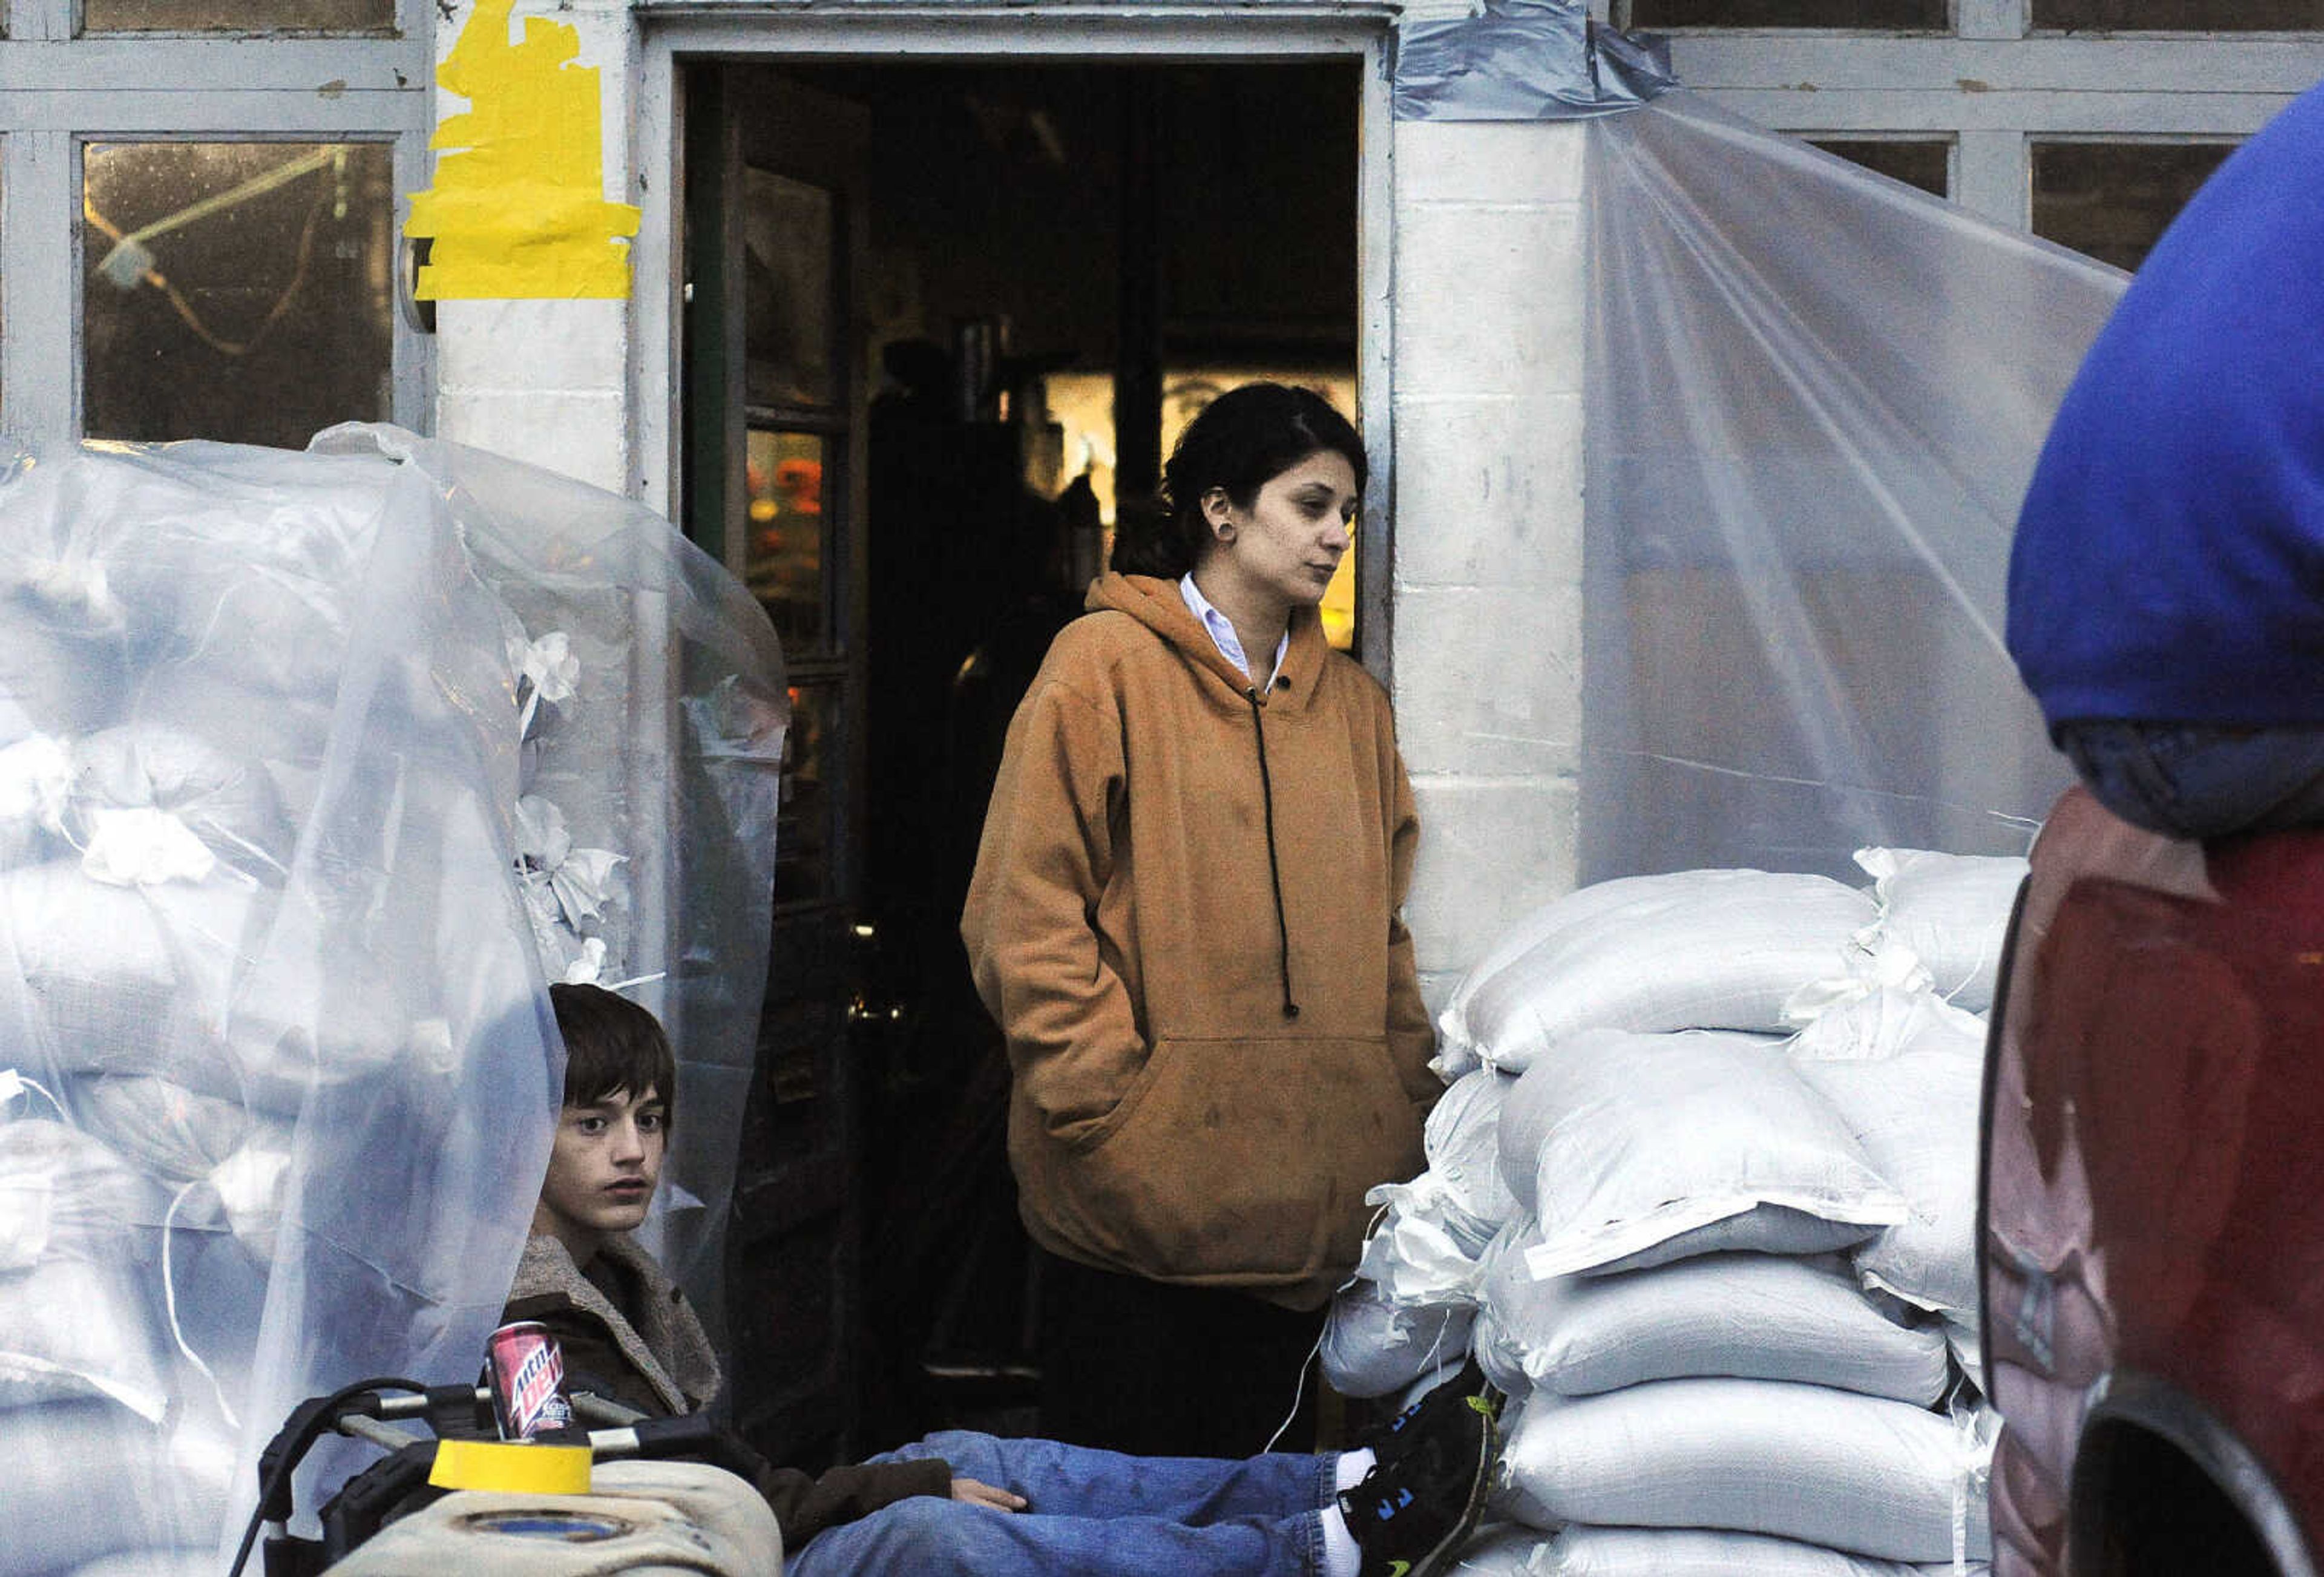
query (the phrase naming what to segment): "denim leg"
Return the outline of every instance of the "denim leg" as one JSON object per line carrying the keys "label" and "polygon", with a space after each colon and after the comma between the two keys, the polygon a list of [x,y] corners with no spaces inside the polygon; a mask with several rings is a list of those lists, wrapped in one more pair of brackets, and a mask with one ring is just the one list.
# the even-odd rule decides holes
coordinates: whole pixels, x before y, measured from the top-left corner
{"label": "denim leg", "polygon": [[1213,1573],[1220,1577],[1312,1577],[1323,1569],[1321,1508],[1331,1497],[1335,1457],[1283,1453],[1238,1462],[1125,1456],[1046,1441],[1002,1439],[965,1432],[945,1432],[872,1461],[942,1457],[960,1476],[1013,1489],[1031,1501],[1028,1510],[1016,1514],[927,1496],[897,1502],[858,1522],[825,1531],[786,1561],[791,1577],[1146,1577],[1167,1572]]}
{"label": "denim leg", "polygon": [[2181,838],[2201,839],[2295,826],[2324,825],[2324,730],[2306,728],[2245,729],[2116,720],[2074,720],[2058,724],[2055,738],[2093,794],[2115,814],[2140,827]]}
{"label": "denim leg", "polygon": [[997,1437],[970,1431],[944,1431],[894,1453],[898,1457],[940,1456],[961,1476],[1009,1489],[1027,1497],[1034,1511],[1093,1517],[1157,1517],[1194,1525],[1241,1517],[1280,1517],[1319,1508],[1333,1499],[1337,1454],[1270,1453],[1240,1460],[1128,1455],[1044,1439]]}

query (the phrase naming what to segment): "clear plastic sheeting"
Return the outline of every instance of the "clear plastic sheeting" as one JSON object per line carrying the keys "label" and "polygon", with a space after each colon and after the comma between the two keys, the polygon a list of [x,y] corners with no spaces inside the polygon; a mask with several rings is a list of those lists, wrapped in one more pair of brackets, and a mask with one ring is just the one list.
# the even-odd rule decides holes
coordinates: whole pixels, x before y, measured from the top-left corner
{"label": "clear plastic sheeting", "polygon": [[2071,773],[2050,745],[2003,646],[2004,585],[2015,514],[2052,414],[2124,284],[2116,272],[1674,93],[1586,127],[1588,289],[1581,880],[1720,866],[1852,876],[1851,852],[1868,844],[2016,855]]}
{"label": "clear plastic sheeting", "polygon": [[[544,985],[561,977],[621,982],[673,1025],[685,1073],[672,1178],[701,1199],[726,1197],[764,978],[778,764],[787,712],[780,658],[763,616],[734,581],[641,507],[517,464],[384,428],[338,428],[304,454],[208,444],[89,447],[0,469],[0,1450],[10,1462],[0,1572],[66,1574],[99,1562],[221,1568],[255,1497],[257,1452],[296,1402],[366,1376],[469,1379],[504,1299],[545,1166],[563,1066]],[[700,1209],[659,1223],[681,1266],[715,1265],[715,1223]],[[301,1512],[372,1451],[319,1452],[297,1489]]]}

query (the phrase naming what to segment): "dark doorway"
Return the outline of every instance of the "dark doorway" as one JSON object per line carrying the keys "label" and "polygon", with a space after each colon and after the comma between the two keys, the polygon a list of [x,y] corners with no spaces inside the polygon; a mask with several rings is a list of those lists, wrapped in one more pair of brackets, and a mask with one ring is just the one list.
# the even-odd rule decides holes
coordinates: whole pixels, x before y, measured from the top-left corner
{"label": "dark doorway", "polygon": [[[737,1346],[738,1409],[763,1446],[794,1458],[871,1452],[949,1425],[1033,1431],[1027,1259],[1004,1153],[1007,1060],[971,984],[956,924],[1006,724],[1056,631],[1077,613],[1116,512],[1149,499],[1166,445],[1211,395],[1256,375],[1317,384],[1352,413],[1357,345],[1358,68],[1352,58],[1296,64],[702,64],[688,74],[687,529],[720,549],[781,619],[812,747],[781,834],[819,861],[781,895],[761,1078],[745,1139],[733,1254]],[[773,1206],[784,1176],[832,1205],[819,1215]],[[1351,592],[1328,610],[1341,642],[1353,644]],[[807,1183],[799,1157],[831,1157]],[[803,375],[821,401],[792,400]]]}

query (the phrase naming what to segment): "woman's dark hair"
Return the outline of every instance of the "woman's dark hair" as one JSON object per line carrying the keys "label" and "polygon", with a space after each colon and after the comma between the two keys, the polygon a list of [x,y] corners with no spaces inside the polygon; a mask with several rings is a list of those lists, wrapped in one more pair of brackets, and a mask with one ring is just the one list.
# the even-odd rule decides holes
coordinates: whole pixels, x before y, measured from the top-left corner
{"label": "woman's dark hair", "polygon": [[1192,571],[1210,534],[1201,503],[1213,489],[1223,489],[1236,507],[1248,510],[1265,484],[1317,452],[1333,451],[1349,460],[1360,493],[1369,475],[1361,440],[1352,425],[1321,395],[1307,388],[1260,382],[1240,385],[1213,401],[1182,433],[1166,466],[1158,507],[1140,507],[1126,500],[1120,512],[1110,567],[1118,572],[1176,578]]}
{"label": "woman's dark hair", "polygon": [[620,1091],[634,1099],[652,1091],[669,1111],[676,1107],[675,1056],[665,1031],[651,1012],[613,992],[595,985],[556,983],[549,988],[553,1009],[567,1056],[563,1104],[569,1106],[590,1106]]}

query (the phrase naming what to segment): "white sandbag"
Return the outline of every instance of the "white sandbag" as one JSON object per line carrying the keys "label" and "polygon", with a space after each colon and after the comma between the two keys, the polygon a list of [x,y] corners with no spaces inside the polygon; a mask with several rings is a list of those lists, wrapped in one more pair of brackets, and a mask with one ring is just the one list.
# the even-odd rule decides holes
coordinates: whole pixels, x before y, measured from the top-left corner
{"label": "white sandbag", "polygon": [[106,1397],[148,1422],[160,1422],[169,1399],[161,1373],[161,1342],[154,1314],[125,1262],[77,1258],[60,1252],[25,1269],[0,1273],[0,1409],[78,1397]]}
{"label": "white sandbag", "polygon": [[1966,1423],[1905,1404],[1817,1386],[1745,1379],[1672,1379],[1576,1399],[1535,1392],[1512,1408],[1499,1509],[1542,1528],[1573,1523],[1622,1526],[1724,1529],[1759,1533],[1891,1560],[1919,1562],[1989,1558],[1990,1535],[1983,1477],[1990,1456],[1990,1435]]}
{"label": "white sandbag", "polygon": [[1323,1373],[1334,1390],[1347,1397],[1371,1397],[1387,1395],[1466,1354],[1474,1307],[1467,1304],[1399,1305],[1384,1298],[1374,1283],[1360,1277],[1334,1296],[1318,1349]]}
{"label": "white sandbag", "polygon": [[22,586],[0,589],[0,626],[8,635],[0,644],[0,739],[12,740],[32,733],[74,734],[102,727],[115,719],[126,690],[127,652],[119,632],[88,629],[80,620],[60,615],[55,605]]}
{"label": "white sandbag", "polygon": [[1443,1200],[1445,1220],[1456,1235],[1481,1248],[1515,1213],[1517,1206],[1499,1166],[1499,1119],[1508,1092],[1516,1083],[1514,1075],[1480,1068],[1454,1081],[1431,1111],[1424,1132],[1424,1150],[1429,1164],[1422,1180],[1432,1183]]}
{"label": "white sandbag", "polygon": [[1933,1325],[1911,1329],[1891,1317],[1858,1286],[1844,1260],[1807,1260],[1761,1254],[1717,1254],[1621,1275],[1534,1278],[1522,1262],[1533,1233],[1517,1230],[1497,1242],[1484,1259],[1480,1299],[1494,1311],[1494,1331],[1536,1388],[1566,1396],[1589,1395],[1673,1378],[1728,1377],[1820,1384],[1925,1406],[1941,1397],[1950,1380],[1950,1359],[1943,1333]]}
{"label": "white sandbag", "polygon": [[1934,989],[1953,1004],[1971,1012],[1985,1012],[1992,1004],[2010,912],[2031,865],[2024,858],[1958,855],[1932,851],[1868,848],[1858,851],[1854,862],[1874,879],[1879,918],[1860,940],[1868,949],[1895,944],[1910,949],[1932,974]]}
{"label": "white sandbag", "polygon": [[[1569,1526],[1546,1537],[1540,1565],[1529,1569],[1546,1577],[1915,1577],[1923,1571],[1953,1572],[1950,1562],[1936,1567],[1873,1558],[1761,1535],[1715,1530],[1611,1527]],[[1979,1562],[1963,1573],[1986,1570]]]}
{"label": "white sandbag", "polygon": [[213,1549],[160,1549],[124,1551],[74,1567],[61,1577],[217,1577],[219,1564],[217,1553]]}
{"label": "white sandbag", "polygon": [[294,1112],[307,1087],[373,1073],[397,1056],[406,1032],[396,994],[375,962],[348,945],[323,955],[301,953],[276,931],[268,895],[238,872],[221,870],[204,881],[123,885],[91,880],[77,862],[59,861],[0,875],[0,991],[21,990],[21,1000],[0,1010],[19,1026],[36,1063],[49,1073],[159,1074],[197,1093]]}
{"label": "white sandbag", "polygon": [[1526,1395],[1532,1388],[1532,1380],[1523,1366],[1523,1351],[1517,1341],[1502,1332],[1496,1305],[1489,1299],[1479,1304],[1471,1324],[1470,1350],[1489,1381],[1507,1397],[1515,1398]]}
{"label": "white sandbag", "polygon": [[1480,1526],[1448,1570],[1463,1577],[1538,1577],[1552,1571],[1547,1535],[1518,1524],[1495,1524]]}
{"label": "white sandbag", "polygon": [[106,730],[74,742],[71,814],[79,844],[87,844],[92,813],[108,809],[152,809],[168,813],[182,823],[217,857],[255,876],[280,875],[286,868],[294,839],[272,780],[259,766],[228,754],[194,734],[166,726],[139,724]]}
{"label": "white sandbag", "polygon": [[0,1502],[0,1572],[44,1574],[133,1549],[191,1545],[198,1539],[215,1539],[220,1530],[232,1468],[230,1443],[189,1427],[166,1431],[107,1401],[61,1402],[0,1410],[0,1461],[7,1463],[5,1499]]}
{"label": "white sandbag", "polygon": [[1456,1215],[1427,1173],[1411,1184],[1379,1184],[1366,1193],[1366,1202],[1379,1210],[1360,1251],[1358,1275],[1375,1285],[1383,1299],[1402,1305],[1473,1302],[1478,1258],[1492,1236]]}
{"label": "white sandbag", "polygon": [[239,1102],[200,1094],[171,1080],[150,1074],[100,1074],[78,1081],[73,1102],[85,1129],[152,1176],[180,1185],[207,1175],[240,1148],[251,1129],[252,1118]]}
{"label": "white sandbag", "polygon": [[[1600,1029],[1578,1033],[1525,1074],[1505,1101],[1501,1123],[1502,1168],[1514,1197],[1540,1222],[1543,1240],[1526,1255],[1534,1275],[1549,1276],[1642,1262],[1641,1253],[1672,1247],[1798,1251],[1802,1228],[1854,1241],[1904,1219],[1905,1202],[1878,1174],[1836,1112],[1803,1082],[1779,1044],[1757,1036],[1711,1032],[1647,1035]],[[1732,1221],[1727,1231],[1678,1244],[1682,1235]]]}
{"label": "white sandbag", "polygon": [[159,1224],[164,1209],[157,1185],[135,1174],[105,1146],[63,1122],[38,1118],[0,1119],[0,1272],[22,1272],[53,1256],[99,1258],[139,1228]]}
{"label": "white sandbag", "polygon": [[1956,1367],[1979,1396],[1990,1395],[1982,1359],[1981,1328],[1974,1316],[1967,1319],[1946,1318],[1941,1323]]}
{"label": "white sandbag", "polygon": [[1891,1056],[1873,1058],[1815,1056],[1819,1039],[1804,1035],[1793,1059],[1801,1077],[1839,1111],[1875,1167],[1904,1196],[1910,1213],[1855,1250],[1856,1264],[1866,1283],[1924,1308],[1973,1320],[1978,1303],[1976,1266],[1976,1200],[1984,1056],[1983,1027],[1968,1015],[1938,1005]]}
{"label": "white sandbag", "polygon": [[1821,876],[1713,869],[1622,879],[1588,886],[1526,917],[1459,984],[1438,1019],[1442,1039],[1508,1072],[1522,1072],[1552,1046],[1591,1027],[1654,1033],[1689,1028],[1781,1030],[1784,1001],[1801,983],[1838,973],[1850,939],[1877,918],[1870,896]]}

